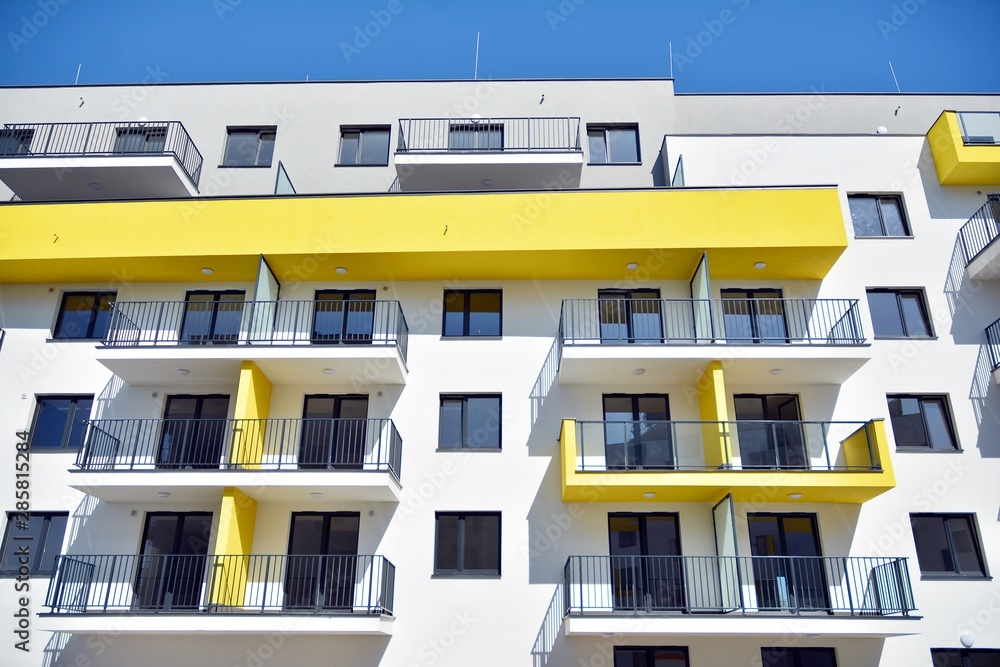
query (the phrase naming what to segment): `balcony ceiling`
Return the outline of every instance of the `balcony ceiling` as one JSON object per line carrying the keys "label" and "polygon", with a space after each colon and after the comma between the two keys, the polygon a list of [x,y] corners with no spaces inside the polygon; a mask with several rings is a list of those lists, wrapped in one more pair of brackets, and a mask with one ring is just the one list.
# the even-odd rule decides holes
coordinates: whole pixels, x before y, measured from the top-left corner
{"label": "balcony ceiling", "polygon": [[134,156],[124,157],[84,156],[80,157],[16,157],[0,158],[0,179],[25,202],[119,200],[124,199],[182,198],[194,196],[199,193],[172,156]]}

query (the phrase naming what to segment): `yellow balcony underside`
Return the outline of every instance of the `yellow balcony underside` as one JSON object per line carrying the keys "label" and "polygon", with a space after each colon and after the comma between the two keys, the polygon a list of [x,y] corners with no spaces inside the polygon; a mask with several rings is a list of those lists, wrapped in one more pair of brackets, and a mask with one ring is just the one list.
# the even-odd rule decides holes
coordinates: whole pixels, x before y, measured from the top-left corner
{"label": "yellow balcony underside", "polygon": [[[264,254],[280,280],[603,279],[689,279],[703,251],[708,251],[713,279],[822,279],[847,247],[845,224],[836,188],[829,187],[804,188],[607,191],[300,197],[8,205],[0,211],[0,282],[250,281],[256,277],[259,254]],[[630,261],[640,265],[636,272],[625,269]],[[767,263],[763,271],[752,268],[758,261]],[[346,276],[335,273],[337,266],[348,269]],[[210,277],[201,272],[203,266],[214,269]]]}
{"label": "yellow balcony underside", "polygon": [[[730,492],[735,502],[772,503],[838,503],[861,504],[895,487],[895,482],[883,423],[875,421],[871,430],[875,435],[875,446],[883,470],[861,472],[780,470],[768,471],[721,470],[687,471],[617,471],[581,472],[576,470],[577,452],[576,421],[564,419],[561,432],[562,500],[567,502],[716,502]],[[800,498],[789,498],[789,494],[801,494]],[[650,498],[644,494],[656,494]]]}
{"label": "yellow balcony underside", "polygon": [[956,111],[945,111],[939,117],[929,131],[927,135],[939,180],[942,185],[1000,185],[1000,145],[965,145],[958,117]]}

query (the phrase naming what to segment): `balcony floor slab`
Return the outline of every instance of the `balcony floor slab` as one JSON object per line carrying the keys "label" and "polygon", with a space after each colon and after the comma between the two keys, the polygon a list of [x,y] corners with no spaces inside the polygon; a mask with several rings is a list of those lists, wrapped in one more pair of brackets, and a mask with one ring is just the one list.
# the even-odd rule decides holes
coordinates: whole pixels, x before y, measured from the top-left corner
{"label": "balcony floor slab", "polygon": [[327,616],[316,614],[301,615],[274,613],[240,614],[159,614],[139,615],[117,614],[78,614],[40,615],[35,626],[40,630],[82,635],[97,634],[124,634],[145,635],[160,634],[183,635],[259,635],[265,633],[283,633],[338,635],[365,635],[388,636],[393,634],[394,617],[373,615],[333,615]]}
{"label": "balcony floor slab", "polygon": [[920,617],[905,617],[813,616],[742,614],[722,615],[680,614],[671,616],[636,616],[632,615],[586,616],[570,616],[565,619],[565,635],[570,636],[612,635],[646,639],[671,634],[671,641],[676,640],[676,635],[699,636],[737,636],[771,638],[792,635],[817,635],[828,638],[846,637],[894,637],[920,634],[922,626]]}

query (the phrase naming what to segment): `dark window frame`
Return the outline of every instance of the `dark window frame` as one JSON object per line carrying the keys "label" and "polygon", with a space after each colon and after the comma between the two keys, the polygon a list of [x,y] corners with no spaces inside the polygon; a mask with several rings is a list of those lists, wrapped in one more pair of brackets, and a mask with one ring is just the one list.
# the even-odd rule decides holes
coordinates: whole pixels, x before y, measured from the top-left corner
{"label": "dark window frame", "polygon": [[[625,123],[593,123],[586,126],[588,152],[588,165],[642,165],[641,145],[638,122],[627,122]],[[608,131],[613,129],[621,130],[626,129],[634,130],[637,162],[612,161]],[[590,141],[591,133],[603,132],[604,150],[603,161],[595,161],[590,149]]]}
{"label": "dark window frame", "polygon": [[[36,400],[35,410],[32,419],[31,425],[29,446],[32,451],[40,452],[51,451],[76,451],[81,448],[69,446],[73,430],[73,426],[77,412],[79,408],[78,400],[91,400],[91,409],[87,416],[88,420],[93,410],[93,403],[95,396],[91,394],[40,394],[35,396]],[[72,409],[66,420],[59,446],[38,445],[34,443],[38,421],[42,413],[42,403],[46,400],[68,400],[73,402]],[[85,444],[81,441],[81,447]]]}
{"label": "dark window frame", "polygon": [[[117,298],[117,290],[77,290],[62,292],[56,320],[51,334],[52,339],[65,340],[104,340],[107,330],[99,335],[95,335],[94,328],[102,297],[108,296],[112,297],[110,303],[114,303]],[[91,310],[90,318],[87,325],[86,336],[73,336],[61,335],[61,328],[65,317],[67,298],[82,296],[93,297],[94,301]]]}
{"label": "dark window frame", "polygon": [[[889,422],[893,425],[893,434],[897,450],[947,452],[959,452],[963,451],[958,439],[948,394],[886,394],[887,403],[894,399],[914,399],[918,401],[920,406],[920,412],[925,438],[928,442],[927,446],[911,444],[900,443],[892,416],[890,412]],[[941,403],[947,430],[952,442],[953,449],[936,449],[932,447],[927,436],[928,430],[926,417],[923,405],[924,401],[937,401]]]}
{"label": "dark window frame", "polygon": [[[500,338],[503,334],[503,289],[485,288],[483,289],[445,289],[443,295],[442,332],[442,337],[451,338]],[[499,309],[497,313],[499,319],[496,333],[475,334],[470,332],[471,301],[469,295],[476,294],[496,294],[499,299]],[[459,295],[464,299],[463,312],[462,334],[449,334],[446,330],[449,295]]]}
{"label": "dark window frame", "polygon": [[[467,394],[441,394],[439,398],[439,426],[438,451],[502,451],[502,393],[469,393]],[[476,398],[483,399],[496,398],[498,412],[496,429],[497,437],[497,447],[483,447],[471,446],[469,442],[468,403],[469,398]],[[456,401],[461,399],[462,405],[462,444],[457,447],[443,445],[441,441],[441,429],[442,421],[441,414],[445,401]]]}
{"label": "dark window frame", "polygon": [[[787,652],[790,659],[791,667],[810,667],[815,663],[803,661],[806,656],[807,652],[814,652],[821,651],[826,653],[832,660],[832,665],[836,667],[838,664],[837,660],[836,649],[832,647],[802,647],[779,646],[775,647],[761,647],[761,657],[763,665],[775,665],[776,661],[767,654],[773,652]],[[785,665],[790,664],[786,660]]]}
{"label": "dark window frame", "polygon": [[[615,646],[613,649],[613,663],[617,667],[619,654],[633,653],[645,653],[645,659],[646,667],[655,667],[655,657],[654,652],[661,651],[675,651],[679,653],[683,653],[685,667],[689,667],[690,663],[689,649],[685,646]],[[630,661],[629,665],[634,664]]]}
{"label": "dark window frame", "polygon": [[[388,166],[391,146],[392,130],[391,125],[342,125],[340,129],[340,143],[338,152],[337,165],[349,167],[360,166],[383,167]],[[360,162],[363,153],[364,135],[366,131],[382,131],[387,132],[386,149],[384,162]],[[344,134],[355,133],[359,135],[354,161],[344,161]]]}
{"label": "dark window frame", "polygon": [[[502,511],[439,511],[435,513],[434,561],[434,575],[452,577],[480,577],[491,578],[500,577],[502,572]],[[497,570],[471,569],[465,567],[464,539],[465,527],[465,519],[469,516],[496,517],[497,523],[497,532],[496,536],[497,548]],[[456,565],[457,569],[442,569],[438,567],[437,558],[439,538],[439,520],[443,517],[457,517],[459,523]]]}
{"label": "dark window frame", "polygon": [[[906,211],[902,194],[849,193],[847,196],[848,200],[848,211],[851,215],[855,238],[913,238],[913,232]],[[857,200],[866,199],[875,200],[879,216],[879,222],[882,232],[881,234],[860,234],[854,223],[854,215],[850,208],[851,199]],[[892,200],[897,202],[904,234],[888,234],[883,209],[883,200]]]}
{"label": "dark window frame", "polygon": [[[924,289],[920,288],[866,288],[866,295],[873,326],[873,336],[876,340],[881,339],[896,340],[905,338],[932,339],[936,338],[933,323],[928,306]],[[881,334],[877,333],[875,318],[872,314],[871,300],[867,296],[873,294],[892,294],[896,296],[897,313],[903,332],[901,336]],[[909,334],[903,307],[900,302],[901,296],[912,296],[917,298],[920,305],[921,313],[928,334]]]}
{"label": "dark window frame", "polygon": [[[65,539],[65,532],[68,525],[69,511],[32,511],[26,512],[6,511],[7,521],[2,542],[0,542],[0,564],[7,557],[7,548],[12,547],[16,548],[18,541],[13,539],[13,532],[17,518],[27,515],[29,521],[34,517],[43,517],[43,528],[40,540],[40,545],[32,541],[28,542],[30,559],[29,572],[30,576],[50,576],[55,573],[55,565],[58,559],[53,559],[53,569],[39,569],[38,565],[49,554],[45,548],[48,540],[52,517],[59,516],[66,517],[67,523],[63,529],[63,534],[58,544],[59,552],[56,556],[61,554],[62,543]],[[0,578],[18,576],[18,570],[5,570],[0,570]]]}
{"label": "dark window frame", "polygon": [[973,654],[990,655],[997,656],[1000,662],[1000,649],[990,648],[985,649],[951,648],[930,648],[932,663],[937,667],[951,663],[941,663],[936,660],[936,656],[955,657],[960,658],[962,667],[973,667],[970,659]]}
{"label": "dark window frame", "polygon": [[[911,532],[913,536],[918,565],[922,578],[935,579],[990,579],[989,568],[982,545],[982,541],[975,513],[949,513],[919,512],[910,514]],[[949,557],[957,571],[931,570],[924,570],[913,524],[915,518],[941,520],[948,546]],[[976,557],[979,563],[980,570],[975,572],[961,572],[960,567],[950,532],[947,528],[947,520],[960,520],[967,522]]]}
{"label": "dark window frame", "polygon": [[[252,125],[250,126],[227,126],[226,131],[226,140],[223,152],[223,157],[219,168],[270,168],[274,159],[274,147],[276,143],[277,126],[262,126]],[[232,163],[229,159],[229,152],[231,137],[234,132],[239,133],[257,132],[257,142],[252,162],[248,164]],[[272,139],[272,157],[265,165],[259,163],[262,140],[265,135],[270,135]]]}

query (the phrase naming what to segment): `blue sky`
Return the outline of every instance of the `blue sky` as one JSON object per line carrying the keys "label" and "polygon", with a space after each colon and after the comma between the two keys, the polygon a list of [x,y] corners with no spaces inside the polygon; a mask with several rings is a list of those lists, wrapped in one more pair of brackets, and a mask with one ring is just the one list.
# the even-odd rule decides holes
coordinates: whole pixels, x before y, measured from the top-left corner
{"label": "blue sky", "polygon": [[821,88],[828,91],[894,91],[888,60],[892,61],[903,92],[1000,92],[1000,41],[994,35],[1000,20],[1000,0],[507,0],[499,2],[457,0],[0,0],[0,23],[5,41],[0,47],[0,85],[71,84],[82,62],[81,83],[107,83],[281,80],[463,79],[473,77],[477,30],[481,32],[479,78],[602,77],[660,77],[670,75],[669,42],[673,43],[676,86],[679,92],[786,92]]}

